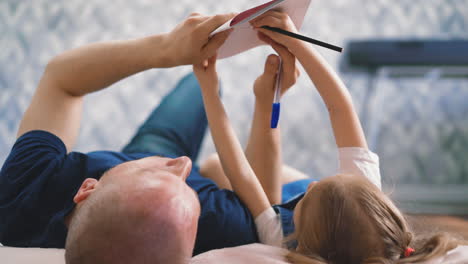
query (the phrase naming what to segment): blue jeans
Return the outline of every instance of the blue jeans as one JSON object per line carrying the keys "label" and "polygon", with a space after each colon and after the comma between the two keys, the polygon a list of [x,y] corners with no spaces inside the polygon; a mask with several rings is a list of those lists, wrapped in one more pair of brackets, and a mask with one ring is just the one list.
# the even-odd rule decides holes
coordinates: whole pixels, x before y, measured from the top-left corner
{"label": "blue jeans", "polygon": [[205,134],[207,126],[207,120],[200,88],[196,76],[192,73],[183,78],[171,92],[165,96],[159,105],[139,129],[128,145],[123,148],[122,152],[127,153],[156,153],[171,157],[187,156],[195,163]]}
{"label": "blue jeans", "polygon": [[[197,79],[193,73],[184,77],[170,93],[164,97],[159,106],[151,113],[149,117],[139,129],[128,145],[121,151],[125,153],[152,153],[172,157],[188,156],[195,164],[205,133],[208,124],[200,88]],[[306,191],[308,184],[314,179],[305,179],[283,185],[282,198],[283,202],[297,195]]]}

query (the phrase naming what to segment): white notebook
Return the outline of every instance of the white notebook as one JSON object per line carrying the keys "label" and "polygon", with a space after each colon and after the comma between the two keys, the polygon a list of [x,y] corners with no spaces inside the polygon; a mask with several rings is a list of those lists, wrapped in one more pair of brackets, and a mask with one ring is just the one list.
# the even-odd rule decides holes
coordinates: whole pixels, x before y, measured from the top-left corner
{"label": "white notebook", "polygon": [[311,0],[274,0],[253,8],[252,8],[241,13],[223,25],[212,33],[213,34],[233,28],[233,31],[225,42],[218,51],[218,59],[227,58],[264,44],[257,36],[257,32],[253,29],[249,22],[250,21],[271,9],[276,10],[280,10],[288,14],[298,30],[301,28],[305,16],[309,7]]}

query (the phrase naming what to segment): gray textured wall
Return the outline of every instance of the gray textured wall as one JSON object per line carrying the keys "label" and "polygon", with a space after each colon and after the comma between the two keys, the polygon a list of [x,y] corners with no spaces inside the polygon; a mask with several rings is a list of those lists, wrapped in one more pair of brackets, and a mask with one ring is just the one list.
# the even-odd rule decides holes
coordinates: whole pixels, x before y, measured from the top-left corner
{"label": "gray textured wall", "polygon": [[[210,14],[242,10],[263,2],[258,0],[221,1],[213,0],[195,1],[183,0],[179,1],[147,0],[81,1],[77,0],[59,1],[38,0],[32,1],[2,0],[0,7],[0,164],[5,159],[13,143],[20,118],[27,106],[48,60],[62,51],[88,43],[106,40],[133,38],[169,30],[193,11]],[[381,156],[383,179],[391,185],[397,182],[420,184],[468,184],[468,79],[399,79],[377,78],[376,91],[369,100],[370,113],[366,115],[365,128],[373,150]],[[383,38],[413,38],[468,39],[468,0],[343,0],[325,1],[313,0],[301,31],[307,35],[343,46],[350,39]],[[140,123],[178,79],[191,70],[189,66],[172,69],[150,71],[120,82],[110,89],[89,96],[86,101],[82,125],[76,151],[90,151],[100,149],[117,150],[125,144]],[[336,167],[336,152],[326,110],[310,81],[303,74],[295,88],[283,100],[283,112],[281,118],[285,159],[287,163],[317,178],[332,174]],[[272,52],[268,47],[262,47],[219,63],[219,72],[224,85],[224,101],[237,132],[243,143],[247,138],[253,105],[252,83],[262,70],[265,57]],[[356,74],[342,75],[354,98],[360,112],[368,84],[367,76]],[[336,69],[340,55],[331,51],[318,49]],[[207,137],[202,156],[214,151],[212,140]]]}

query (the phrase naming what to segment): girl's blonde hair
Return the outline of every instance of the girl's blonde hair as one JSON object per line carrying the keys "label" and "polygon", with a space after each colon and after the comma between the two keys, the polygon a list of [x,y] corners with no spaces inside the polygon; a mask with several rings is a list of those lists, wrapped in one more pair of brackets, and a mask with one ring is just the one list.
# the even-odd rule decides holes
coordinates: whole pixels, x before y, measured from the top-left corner
{"label": "girl's blonde hair", "polygon": [[[368,180],[363,178],[346,175],[337,175],[328,179],[317,185],[304,197],[301,205],[296,230],[287,240],[296,240],[298,244],[297,248],[287,254],[286,258],[292,263],[297,264],[301,263],[320,264],[324,263],[333,264],[350,264],[373,263],[389,264],[398,263],[410,263],[428,260],[444,254],[458,245],[467,243],[458,241],[446,234],[440,234],[429,237],[414,237],[404,217],[387,196]],[[404,252],[409,247],[415,248],[415,252],[410,257],[404,257]]]}

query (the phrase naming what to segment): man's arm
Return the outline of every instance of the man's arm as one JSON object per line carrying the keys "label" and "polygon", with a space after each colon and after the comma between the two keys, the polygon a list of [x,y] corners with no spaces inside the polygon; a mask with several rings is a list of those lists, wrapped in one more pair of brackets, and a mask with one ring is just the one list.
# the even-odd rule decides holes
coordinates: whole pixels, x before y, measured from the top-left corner
{"label": "man's arm", "polygon": [[81,118],[83,95],[100,90],[128,76],[164,63],[166,59],[159,55],[164,53],[155,52],[153,61],[146,56],[155,48],[163,48],[163,35],[143,39],[126,41],[92,44],[66,52],[52,59],[48,64],[29,107],[23,117],[18,133],[18,137],[31,130],[46,130],[58,136],[65,144],[69,152],[77,137]]}
{"label": "man's arm", "polygon": [[65,144],[69,152],[77,138],[81,117],[83,96],[89,93],[100,90],[122,79],[142,71],[154,68],[170,67],[199,62],[213,55],[226,39],[229,33],[221,33],[209,38],[210,33],[231,18],[233,14],[205,17],[198,14],[192,14],[189,18],[177,26],[174,30],[169,33],[133,40],[92,44],[66,52],[56,57],[49,62],[43,75],[30,105],[24,115],[17,136],[19,137],[30,130],[46,130],[58,136]]}

